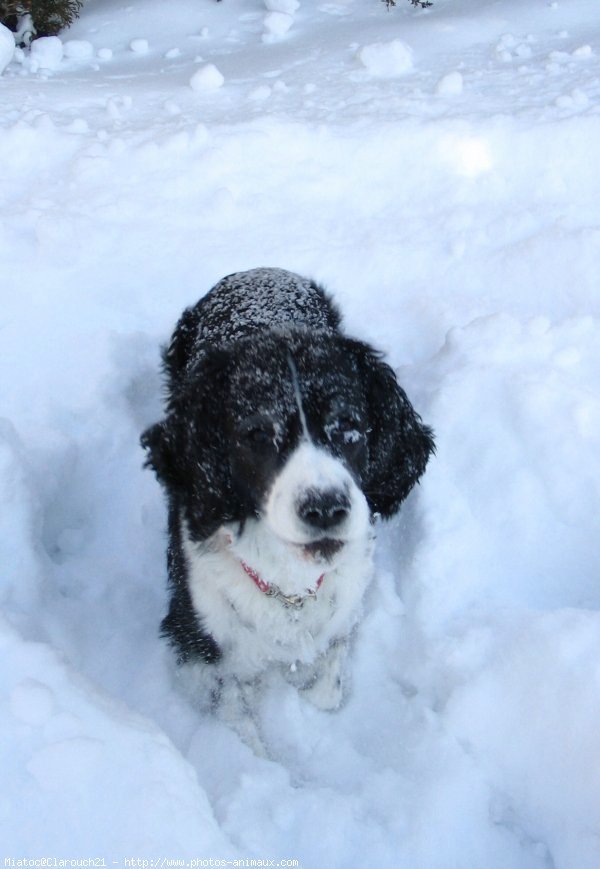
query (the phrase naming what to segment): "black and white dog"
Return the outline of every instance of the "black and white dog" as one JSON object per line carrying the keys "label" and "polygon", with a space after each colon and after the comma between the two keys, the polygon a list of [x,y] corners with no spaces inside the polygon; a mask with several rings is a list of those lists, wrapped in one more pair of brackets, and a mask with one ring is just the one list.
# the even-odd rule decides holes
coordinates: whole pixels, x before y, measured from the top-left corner
{"label": "black and white dog", "polygon": [[337,709],[343,697],[344,663],[348,639],[372,572],[372,525],[374,517],[394,514],[424,470],[433,448],[432,434],[416,414],[391,369],[370,346],[341,334],[339,313],[325,292],[310,280],[281,269],[261,268],[224,277],[203,299],[183,313],[164,356],[168,393],[165,419],[147,430],[142,439],[150,465],[167,491],[169,506],[168,567],[171,591],[170,609],[162,625],[201,704],[220,708],[222,714],[255,749],[261,744],[252,715],[253,695],[265,671],[277,666],[317,708]]}

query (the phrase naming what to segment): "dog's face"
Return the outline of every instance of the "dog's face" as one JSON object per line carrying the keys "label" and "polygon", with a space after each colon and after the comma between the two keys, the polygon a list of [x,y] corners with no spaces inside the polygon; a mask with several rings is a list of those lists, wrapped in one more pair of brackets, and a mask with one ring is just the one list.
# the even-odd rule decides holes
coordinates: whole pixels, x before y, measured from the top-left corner
{"label": "dog's face", "polygon": [[368,458],[369,412],[364,380],[360,375],[357,359],[330,340],[321,345],[313,341],[293,348],[276,342],[265,355],[260,345],[251,345],[237,358],[233,359],[228,380],[229,392],[225,407],[225,428],[230,446],[231,486],[245,496],[249,511],[263,519],[271,533],[291,547],[300,558],[329,563],[347,542],[364,537],[369,525],[369,509],[362,489]]}
{"label": "dog's face", "polygon": [[366,535],[371,514],[392,515],[422,473],[433,445],[431,435],[415,413],[391,371],[368,346],[341,336],[317,333],[293,336],[268,334],[205,354],[187,373],[178,391],[170,397],[168,418],[147,431],[142,441],[149,450],[149,461],[169,493],[172,506],[183,512],[190,535],[198,542],[206,539],[224,524],[259,518],[273,537],[292,548],[301,559],[327,563],[335,559],[346,543]]}

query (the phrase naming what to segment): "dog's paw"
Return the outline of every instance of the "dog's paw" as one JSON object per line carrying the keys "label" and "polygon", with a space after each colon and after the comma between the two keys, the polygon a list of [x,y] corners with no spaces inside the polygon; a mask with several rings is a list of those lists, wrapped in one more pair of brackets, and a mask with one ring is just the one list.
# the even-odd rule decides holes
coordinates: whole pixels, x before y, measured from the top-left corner
{"label": "dog's paw", "polygon": [[339,674],[331,678],[331,674],[327,674],[308,687],[300,690],[300,694],[314,706],[323,711],[335,711],[341,706],[344,696],[342,680]]}

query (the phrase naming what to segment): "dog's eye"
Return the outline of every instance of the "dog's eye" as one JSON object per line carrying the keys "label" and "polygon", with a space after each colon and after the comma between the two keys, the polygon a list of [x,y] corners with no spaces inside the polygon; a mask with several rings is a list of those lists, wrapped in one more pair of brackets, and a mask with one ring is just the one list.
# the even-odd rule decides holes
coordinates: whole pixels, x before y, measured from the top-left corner
{"label": "dog's eye", "polygon": [[354,444],[359,442],[364,438],[364,433],[359,419],[353,415],[347,414],[342,414],[329,421],[325,427],[325,433],[330,440],[347,445]]}
{"label": "dog's eye", "polygon": [[242,426],[239,432],[239,441],[245,446],[255,450],[262,450],[271,449],[276,446],[276,433],[273,425],[269,420],[262,421],[250,422]]}
{"label": "dog's eye", "polygon": [[345,415],[337,418],[335,422],[336,426],[338,430],[344,432],[356,429],[360,423],[356,418],[349,415]]}
{"label": "dog's eye", "polygon": [[273,431],[262,428],[249,429],[245,434],[245,441],[255,446],[262,446],[270,444],[273,442]]}

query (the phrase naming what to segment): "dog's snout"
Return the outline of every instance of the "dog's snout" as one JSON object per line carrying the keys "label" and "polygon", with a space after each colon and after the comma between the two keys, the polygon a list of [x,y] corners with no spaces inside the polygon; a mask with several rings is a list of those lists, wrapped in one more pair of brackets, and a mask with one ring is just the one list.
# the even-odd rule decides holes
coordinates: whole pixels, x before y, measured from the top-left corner
{"label": "dog's snout", "polygon": [[297,512],[301,520],[313,529],[324,531],[332,529],[340,525],[348,518],[350,511],[350,499],[344,491],[339,490],[313,491],[307,493],[298,503]]}

